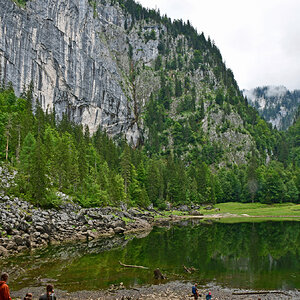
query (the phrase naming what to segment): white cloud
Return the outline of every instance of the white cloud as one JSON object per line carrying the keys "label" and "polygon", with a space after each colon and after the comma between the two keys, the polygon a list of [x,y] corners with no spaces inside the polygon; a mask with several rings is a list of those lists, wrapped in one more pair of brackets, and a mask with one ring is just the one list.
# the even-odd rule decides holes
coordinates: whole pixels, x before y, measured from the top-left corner
{"label": "white cloud", "polygon": [[265,85],[284,85],[291,89],[300,88],[300,24],[299,20],[300,0],[209,0],[180,0],[138,0],[144,7],[159,8],[162,14],[166,13],[171,18],[189,19],[194,27],[196,27],[199,33],[204,32],[205,36],[210,36],[220,49],[227,66],[232,69],[241,89]]}
{"label": "white cloud", "polygon": [[285,95],[287,91],[287,89],[283,86],[269,86],[267,90],[266,95],[268,97],[281,97]]}

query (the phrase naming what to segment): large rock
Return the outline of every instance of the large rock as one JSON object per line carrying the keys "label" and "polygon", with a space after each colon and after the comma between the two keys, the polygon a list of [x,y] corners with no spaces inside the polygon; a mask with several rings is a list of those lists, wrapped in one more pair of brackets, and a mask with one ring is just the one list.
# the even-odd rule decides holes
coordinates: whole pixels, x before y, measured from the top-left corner
{"label": "large rock", "polygon": [[9,252],[7,249],[2,246],[0,246],[0,257],[2,256],[6,257],[4,256],[8,256]]}
{"label": "large rock", "polygon": [[14,237],[14,241],[18,246],[22,246],[24,243],[24,241],[22,237],[18,235],[17,235],[15,236]]}
{"label": "large rock", "polygon": [[121,234],[125,232],[125,229],[121,227],[117,227],[113,229],[114,231],[114,233],[119,234]]}

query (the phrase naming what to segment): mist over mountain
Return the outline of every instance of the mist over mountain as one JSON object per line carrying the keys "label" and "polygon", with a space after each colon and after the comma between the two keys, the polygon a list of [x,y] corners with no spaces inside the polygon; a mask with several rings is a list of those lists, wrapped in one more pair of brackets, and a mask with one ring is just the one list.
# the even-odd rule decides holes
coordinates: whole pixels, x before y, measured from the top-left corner
{"label": "mist over mountain", "polygon": [[250,104],[257,109],[259,113],[266,121],[271,123],[273,127],[275,127],[279,130],[285,130],[292,125],[295,115],[300,104],[300,90],[289,91],[286,87],[282,86],[266,86],[262,87],[258,87],[254,89],[248,90],[243,91],[245,97],[247,97],[249,104]]}

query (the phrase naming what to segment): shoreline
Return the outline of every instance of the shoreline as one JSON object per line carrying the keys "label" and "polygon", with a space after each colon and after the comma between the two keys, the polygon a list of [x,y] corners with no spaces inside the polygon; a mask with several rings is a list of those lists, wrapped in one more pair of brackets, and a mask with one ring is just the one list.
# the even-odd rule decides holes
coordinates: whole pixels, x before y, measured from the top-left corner
{"label": "shoreline", "polygon": [[[182,300],[193,299],[191,291],[192,282],[182,281],[174,281],[166,283],[162,282],[154,285],[139,286],[127,289],[123,288],[114,290],[110,289],[104,290],[68,292],[60,290],[54,290],[59,300],[79,300],[83,299],[90,300],[114,300],[129,299],[134,300],[141,299],[146,300],[154,299],[158,300],[173,299]],[[283,299],[281,300],[290,299],[296,300],[300,298],[300,294],[299,290],[256,290],[222,287],[212,283],[205,285],[198,284],[199,293],[202,296],[197,299],[205,299],[205,295],[209,292],[211,292],[214,300],[237,299],[245,300],[256,299],[266,300]],[[17,300],[22,299],[27,292],[33,292],[34,299],[44,292],[44,287],[31,287],[10,293]]]}
{"label": "shoreline", "polygon": [[[153,211],[143,211],[133,208],[122,211],[112,207],[84,209],[73,203],[68,203],[59,210],[52,209],[44,210],[34,207],[28,203],[17,198],[10,199],[7,195],[5,200],[0,195],[0,220],[3,227],[3,213],[10,218],[12,210],[17,213],[11,223],[15,227],[8,229],[13,235],[0,238],[0,254],[4,244],[9,245],[15,244],[15,248],[9,248],[1,258],[22,254],[26,251],[30,251],[34,256],[35,250],[52,245],[63,245],[69,243],[73,244],[82,240],[97,242],[97,238],[115,236],[116,243],[112,243],[112,248],[125,235],[136,234],[142,236],[150,233],[154,226],[165,227],[176,225],[186,225],[188,220],[196,224],[211,224],[212,222],[229,219],[245,222],[245,218],[251,222],[267,216],[250,216],[245,214],[241,215],[217,212],[203,215],[196,209],[190,211],[190,213],[182,211],[177,215],[178,211],[169,211],[164,213]],[[170,299],[192,299],[191,294],[192,282],[180,281],[171,281],[166,283],[162,282],[158,284],[141,286],[121,289],[116,288],[112,290],[82,291],[68,293],[62,290],[55,290],[59,299],[88,299],[92,300],[101,299],[133,299],[155,299],[159,300]],[[283,291],[279,290],[273,291],[268,290],[258,294],[249,294],[250,290],[224,287],[212,283],[204,286],[199,285],[201,294],[211,291],[215,300],[232,299],[259,299],[263,300],[284,299],[300,299],[300,290]],[[18,291],[10,291],[14,299],[22,299],[27,292],[32,292],[36,300],[44,291],[46,282],[44,278],[35,288],[29,286]],[[282,216],[270,216],[270,220],[283,220]],[[20,242],[24,243],[26,238],[31,243],[18,246]],[[42,222],[47,226],[49,232],[45,232]],[[294,218],[298,216],[284,216],[290,218]],[[21,225],[28,224],[27,229]],[[232,294],[237,292],[245,295]],[[48,238],[43,241],[43,237]]]}
{"label": "shoreline", "polygon": [[122,234],[128,235],[135,233],[150,232],[154,226],[161,226],[165,227],[188,220],[194,220],[206,222],[210,222],[217,220],[223,222],[238,222],[275,220],[283,220],[300,221],[300,216],[272,215],[273,216],[262,215],[255,216],[246,214],[222,213],[217,209],[211,213],[204,214],[199,211],[200,206],[189,208],[185,206],[176,210],[160,212],[153,209],[146,210],[142,210],[135,208],[114,208],[110,207],[98,208],[83,208],[78,205],[71,202],[67,202],[58,209],[45,209],[37,208],[25,201],[18,198],[12,198],[2,194],[0,198],[0,259],[51,245],[63,244],[67,242],[72,242],[90,240]]}

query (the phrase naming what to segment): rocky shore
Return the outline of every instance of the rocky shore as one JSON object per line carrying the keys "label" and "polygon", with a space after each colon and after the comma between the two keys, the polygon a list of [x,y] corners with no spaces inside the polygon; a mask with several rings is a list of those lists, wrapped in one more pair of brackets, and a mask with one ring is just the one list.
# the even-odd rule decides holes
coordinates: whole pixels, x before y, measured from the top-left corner
{"label": "rocky shore", "polygon": [[[138,287],[130,289],[116,289],[93,291],[82,291],[70,293],[62,291],[56,290],[56,294],[60,300],[113,300],[151,300],[149,299],[164,300],[170,299],[179,300],[183,300],[194,299],[191,292],[192,282],[173,281],[173,282],[164,283],[148,286]],[[211,284],[199,286],[199,292],[201,296],[197,299],[205,299],[205,295],[210,291],[212,294],[214,300],[259,300],[257,299],[266,300],[295,300],[300,299],[300,292],[296,290],[292,291],[282,291],[278,290],[274,291],[255,291],[225,288]],[[35,300],[45,291],[41,288],[33,288],[31,289],[23,289],[12,294],[18,300],[28,291],[32,292]]]}
{"label": "rocky shore", "polygon": [[133,232],[134,231],[144,231],[151,230],[154,218],[153,214],[149,211],[141,211],[132,208],[125,211],[120,209],[108,207],[104,208],[93,208],[85,209],[76,204],[70,202],[63,205],[58,209],[46,209],[37,208],[27,202],[15,197],[13,198],[3,194],[0,197],[0,256],[4,256],[13,255],[26,250],[33,249],[51,244],[74,240],[93,239],[102,236]]}

